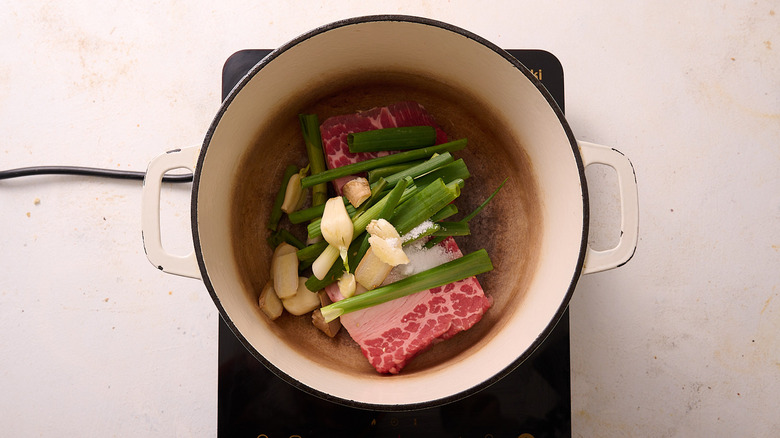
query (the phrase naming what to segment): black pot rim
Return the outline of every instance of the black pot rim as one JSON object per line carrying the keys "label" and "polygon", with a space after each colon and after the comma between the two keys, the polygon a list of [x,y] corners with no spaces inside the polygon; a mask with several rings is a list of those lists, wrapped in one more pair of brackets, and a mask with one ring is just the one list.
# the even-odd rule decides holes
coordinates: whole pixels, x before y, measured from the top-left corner
{"label": "black pot rim", "polygon": [[[430,408],[454,402],[474,394],[494,384],[510,373],[527,359],[537,349],[553,330],[567,308],[575,289],[583,267],[587,247],[589,216],[589,208],[587,186],[582,159],[573,133],[561,109],[541,82],[526,67],[510,54],[489,41],[471,32],[451,24],[427,18],[407,15],[368,15],[340,20],[321,26],[299,36],[276,49],[252,68],[237,84],[224,101],[206,133],[193,176],[191,223],[194,246],[202,278],[224,322],[253,356],[278,377],[300,390],[325,400],[347,406],[366,410],[387,411],[407,411]],[[578,260],[570,281],[570,285],[558,310],[540,335],[523,354],[497,374],[481,383],[461,392],[437,399],[416,403],[392,405],[369,403],[345,399],[317,390],[294,379],[265,358],[241,333],[228,316],[210,279],[204,261],[198,226],[198,194],[203,162],[217,126],[235,97],[255,75],[282,53],[304,41],[325,32],[346,26],[377,21],[390,22],[410,22],[439,28],[460,34],[492,50],[514,66],[530,80],[544,97],[558,118],[568,138],[578,169],[582,192],[583,212],[582,232]]]}

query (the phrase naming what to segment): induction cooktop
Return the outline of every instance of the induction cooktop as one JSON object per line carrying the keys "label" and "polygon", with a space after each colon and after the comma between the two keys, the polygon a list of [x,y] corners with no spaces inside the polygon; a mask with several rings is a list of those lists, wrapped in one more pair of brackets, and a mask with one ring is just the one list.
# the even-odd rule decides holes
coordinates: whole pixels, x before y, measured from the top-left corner
{"label": "induction cooktop", "polygon": [[[430,437],[511,437],[534,438],[571,436],[571,410],[569,313],[567,309],[551,334],[531,356],[505,377],[483,390],[458,401],[432,408],[400,412],[371,411],[337,404],[306,393],[277,377],[251,355],[221,319],[219,325],[218,436],[223,437]],[[507,50],[530,70],[549,91],[560,107],[564,109],[563,69],[555,55],[542,50]],[[238,51],[229,57],[224,66],[222,80],[222,99],[226,97],[240,79],[271,51],[260,49]]]}

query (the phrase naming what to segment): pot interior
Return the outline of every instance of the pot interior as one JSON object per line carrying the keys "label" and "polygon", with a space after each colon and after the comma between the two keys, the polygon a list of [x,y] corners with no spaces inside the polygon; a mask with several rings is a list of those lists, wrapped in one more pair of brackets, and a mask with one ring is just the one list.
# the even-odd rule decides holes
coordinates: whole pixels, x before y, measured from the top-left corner
{"label": "pot interior", "polygon": [[[525,73],[486,45],[451,29],[418,21],[370,20],[325,28],[304,37],[279,50],[253,70],[226,102],[208,135],[200,158],[193,215],[195,235],[206,283],[223,315],[253,353],[282,377],[313,392],[347,402],[387,406],[431,403],[471,391],[520,362],[551,326],[567,302],[579,270],[583,232],[583,196],[580,166],[564,123]],[[507,184],[486,209],[470,223],[472,235],[455,239],[465,254],[485,247],[496,269],[478,278],[494,305],[473,328],[435,346],[415,358],[398,376],[377,375],[344,329],[332,340],[313,327],[309,315],[298,317],[286,315],[271,323],[257,307],[257,297],[269,277],[268,215],[285,167],[290,164],[307,164],[297,114],[316,113],[320,119],[404,100],[421,102],[453,140],[466,137],[470,146],[454,155],[465,160],[472,175],[456,204],[462,213],[471,211],[507,178]]]}

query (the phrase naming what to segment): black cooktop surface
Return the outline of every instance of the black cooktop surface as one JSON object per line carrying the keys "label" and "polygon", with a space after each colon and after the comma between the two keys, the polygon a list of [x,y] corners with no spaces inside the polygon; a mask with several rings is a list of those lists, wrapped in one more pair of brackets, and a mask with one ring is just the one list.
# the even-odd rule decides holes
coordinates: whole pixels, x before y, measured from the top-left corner
{"label": "black cooktop surface", "polygon": [[[479,392],[459,401],[433,408],[404,412],[385,412],[364,410],[333,403],[303,392],[277,377],[250,354],[221,319],[219,327],[218,436],[223,437],[402,437],[510,437],[534,438],[571,436],[571,405],[569,327],[568,309],[550,335],[528,359],[501,380]],[[563,110],[564,106],[563,69],[557,58],[548,52],[537,50],[508,50],[539,78]],[[267,50],[243,50],[232,55],[223,67],[222,96],[223,100],[238,81],[258,62],[271,51]]]}

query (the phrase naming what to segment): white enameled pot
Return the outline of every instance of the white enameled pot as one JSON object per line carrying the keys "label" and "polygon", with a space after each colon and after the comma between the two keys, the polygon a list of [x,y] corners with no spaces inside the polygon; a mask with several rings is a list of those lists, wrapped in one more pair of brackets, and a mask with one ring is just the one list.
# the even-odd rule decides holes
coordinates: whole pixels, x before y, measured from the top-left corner
{"label": "white enameled pot", "polygon": [[[336,402],[366,408],[392,410],[420,408],[452,401],[474,393],[500,379],[527,358],[552,330],[567,306],[580,275],[611,269],[626,263],[635,251],[638,235],[638,206],[636,180],[631,162],[617,150],[577,141],[559,108],[538,80],[512,56],[477,35],[445,23],[409,16],[370,16],[339,21],[311,31],[277,49],[251,69],[224,101],[201,146],[169,151],[150,162],[143,190],[143,241],[150,262],[165,272],[203,280],[224,320],[252,354],[283,379],[305,391]],[[378,376],[343,332],[334,341],[318,334],[305,317],[270,323],[257,307],[257,297],[268,274],[270,251],[265,244],[267,215],[284,166],[306,162],[297,127],[297,113],[315,111],[322,117],[347,110],[355,111],[407,98],[420,101],[451,136],[468,136],[469,146],[463,153],[472,175],[464,192],[475,193],[464,201],[474,206],[506,177],[507,185],[472,229],[475,235],[460,245],[467,251],[487,247],[496,268],[478,278],[495,303],[478,324],[418,356],[400,375]],[[165,171],[185,167],[194,170],[191,211],[194,251],[185,257],[167,253],[161,246],[159,206],[161,179]],[[613,249],[598,252],[588,246],[588,196],[584,168],[595,162],[613,167],[618,177],[622,219],[619,244]]]}

